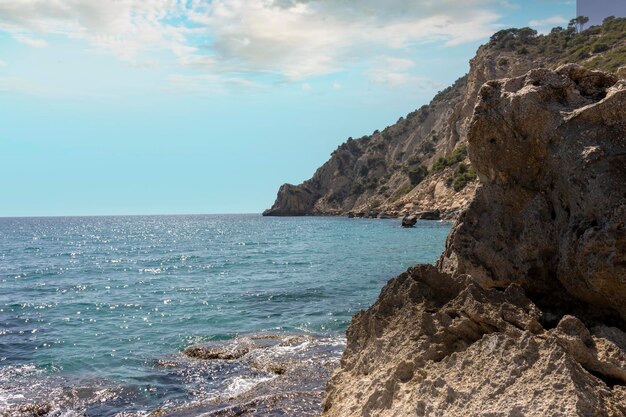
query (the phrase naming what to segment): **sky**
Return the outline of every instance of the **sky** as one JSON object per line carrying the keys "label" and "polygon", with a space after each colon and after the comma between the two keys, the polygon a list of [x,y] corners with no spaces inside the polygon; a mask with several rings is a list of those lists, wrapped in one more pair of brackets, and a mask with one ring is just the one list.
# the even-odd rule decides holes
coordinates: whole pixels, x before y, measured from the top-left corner
{"label": "sky", "polygon": [[530,26],[544,33],[557,24],[564,26],[576,13],[576,3],[570,0],[209,0],[0,0],[0,216],[237,213],[257,213],[271,206],[281,183],[299,183],[308,178],[348,136],[357,138],[394,123],[400,117],[429,102],[432,96],[468,71],[468,61],[493,32],[504,28]]}

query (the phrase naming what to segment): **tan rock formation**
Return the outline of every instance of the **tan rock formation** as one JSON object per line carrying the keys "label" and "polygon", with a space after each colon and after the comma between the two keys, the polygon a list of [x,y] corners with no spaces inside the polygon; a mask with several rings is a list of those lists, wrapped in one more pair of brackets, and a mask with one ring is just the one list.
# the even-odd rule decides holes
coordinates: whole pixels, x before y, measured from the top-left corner
{"label": "tan rock formation", "polygon": [[613,307],[626,319],[626,83],[609,74],[585,69],[575,65],[566,65],[555,71],[533,70],[521,77],[487,83],[480,92],[481,100],[476,108],[469,136],[471,158],[479,173],[482,185],[464,217],[452,233],[441,265],[443,269],[458,274],[469,273],[485,286],[504,286],[513,281],[534,292],[561,291],[562,286],[575,297],[600,306]]}
{"label": "tan rock formation", "polygon": [[356,315],[348,333],[348,344],[339,370],[331,379],[327,387],[324,409],[324,416],[370,416],[374,417],[441,416],[626,416],[625,333],[616,328],[601,326],[590,331],[576,317],[564,316],[555,329],[547,330],[540,324],[542,313],[526,296],[520,287],[513,285],[503,291],[482,288],[468,276],[452,277],[429,266],[418,266],[392,280],[383,290],[376,304],[367,311]]}
{"label": "tan rock formation", "polygon": [[521,77],[489,82],[482,87],[469,131],[469,154],[482,182],[475,197],[457,223],[438,266],[418,266],[390,281],[372,308],[355,316],[348,332],[348,343],[340,367],[328,383],[324,405],[324,416],[626,416],[626,232],[626,83],[607,73],[587,70],[571,64],[555,70],[533,70]]}

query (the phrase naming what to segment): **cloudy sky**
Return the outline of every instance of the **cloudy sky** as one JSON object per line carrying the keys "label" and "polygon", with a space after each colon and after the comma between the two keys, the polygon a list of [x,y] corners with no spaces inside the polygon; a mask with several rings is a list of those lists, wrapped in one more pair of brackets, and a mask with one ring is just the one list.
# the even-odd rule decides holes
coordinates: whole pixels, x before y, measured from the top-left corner
{"label": "cloudy sky", "polygon": [[347,136],[359,137],[385,127],[426,102],[437,92],[468,71],[468,61],[495,30],[529,25],[543,32],[556,25],[565,25],[575,14],[575,2],[567,0],[129,0],[0,0],[0,176],[4,181],[0,196],[0,216],[113,214],[260,212],[272,203],[279,184],[305,180]]}

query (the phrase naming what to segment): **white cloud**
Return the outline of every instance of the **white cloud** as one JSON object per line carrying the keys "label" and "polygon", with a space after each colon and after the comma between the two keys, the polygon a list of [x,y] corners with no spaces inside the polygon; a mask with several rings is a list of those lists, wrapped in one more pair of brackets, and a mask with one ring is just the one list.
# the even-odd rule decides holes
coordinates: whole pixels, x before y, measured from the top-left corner
{"label": "white cloud", "polygon": [[375,83],[386,84],[390,86],[395,87],[411,82],[415,77],[408,72],[416,65],[413,61],[407,59],[394,57],[382,57],[370,71],[370,80]]}
{"label": "white cloud", "polygon": [[7,66],[6,62],[5,62],[2,60],[0,60],[0,67],[5,67]]}
{"label": "white cloud", "polygon": [[250,90],[262,88],[261,85],[244,78],[239,77],[223,76],[212,74],[199,74],[193,75],[177,74],[173,74],[168,77],[168,84],[165,89],[170,92],[185,94],[193,94],[201,96],[209,96],[221,94],[226,94],[230,92],[230,87],[237,87],[239,92],[242,88]]}
{"label": "white cloud", "polygon": [[[496,23],[499,16],[491,11],[479,9],[472,11],[471,4],[446,1],[435,2],[423,0],[408,2],[404,0],[388,0],[383,3],[376,0],[330,1],[264,0],[214,0],[205,10],[193,10],[189,15],[190,20],[208,30],[212,38],[213,63],[218,63],[221,68],[245,72],[254,71],[278,73],[290,79],[303,79],[336,71],[343,68],[354,59],[359,59],[377,52],[402,49],[415,44],[439,41],[451,46],[489,36],[500,27]],[[479,6],[494,2],[474,0],[469,2]]]}
{"label": "white cloud", "polygon": [[[226,74],[227,78],[236,79],[250,74],[275,76],[292,80],[300,80],[341,70],[374,56],[405,51],[418,44],[436,42],[449,46],[485,38],[500,28],[499,15],[492,10],[502,6],[502,0],[469,0],[462,2],[454,0],[385,0],[237,0],[122,0],[114,1],[74,0],[0,0],[0,30],[10,33],[16,40],[34,46],[44,46],[48,35],[60,35],[85,41],[96,48],[111,52],[138,66],[154,62],[154,55],[168,51],[179,66],[212,74]],[[402,77],[391,75],[388,81],[399,82]]]}
{"label": "white cloud", "polygon": [[441,84],[432,79],[416,75],[414,69],[416,66],[415,62],[407,59],[395,57],[383,57],[378,59],[376,64],[369,72],[369,78],[371,82],[384,84],[394,88],[400,87],[404,88],[408,87],[423,92],[428,92],[434,89],[442,88]]}
{"label": "white cloud", "polygon": [[23,34],[15,33],[17,34],[13,34],[13,38],[17,41],[28,46],[39,48],[47,46],[47,42],[45,40],[41,39],[33,38],[29,36]]}
{"label": "white cloud", "polygon": [[341,88],[341,84],[336,82],[335,81],[332,85],[332,88],[336,90],[342,89]]}
{"label": "white cloud", "polygon": [[176,53],[185,53],[186,44],[185,36],[191,29],[166,23],[167,19],[175,18],[182,15],[184,8],[175,0],[124,0],[116,1],[70,0],[0,0],[0,30],[7,32],[17,40],[28,45],[39,47],[47,45],[40,37],[47,35],[62,35],[70,38],[87,40],[92,45],[110,51],[127,60],[133,60],[141,52],[166,49]]}

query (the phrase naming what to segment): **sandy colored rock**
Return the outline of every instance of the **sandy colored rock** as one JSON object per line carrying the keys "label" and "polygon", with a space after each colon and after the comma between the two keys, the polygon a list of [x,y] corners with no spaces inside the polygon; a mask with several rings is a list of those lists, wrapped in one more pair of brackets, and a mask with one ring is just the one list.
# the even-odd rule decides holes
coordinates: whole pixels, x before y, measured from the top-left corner
{"label": "sandy colored rock", "polygon": [[[407,176],[407,169],[413,161],[429,168],[439,157],[447,156],[458,146],[467,142],[467,131],[480,88],[486,81],[496,78],[518,76],[537,66],[554,64],[554,59],[547,56],[538,59],[496,49],[491,45],[484,45],[478,50],[475,58],[471,60],[469,73],[435,96],[431,102],[401,118],[394,124],[379,132],[343,143],[332,154],[329,160],[318,169],[311,178],[299,185],[286,184],[280,187],[275,202],[271,208],[265,211],[264,215],[341,215],[349,213],[368,212],[375,201],[379,210],[399,217],[424,211],[440,210],[443,218],[456,218],[467,206],[473,197],[477,182],[472,183],[458,191],[449,184],[456,167],[451,167],[429,175],[418,184],[411,186]],[[498,61],[504,57],[509,61],[506,66],[498,65]],[[412,204],[412,209],[405,209],[406,204]]]}
{"label": "sandy colored rock", "polygon": [[484,289],[468,276],[453,277],[430,266],[418,266],[394,279],[383,289],[377,302],[367,311],[356,315],[348,333],[348,344],[339,370],[330,380],[324,405],[324,416],[476,416],[626,416],[626,382],[622,370],[626,356],[619,340],[626,335],[618,329],[592,335],[582,322],[570,316],[564,317],[555,329],[547,330],[540,323],[542,312],[526,296],[520,287],[513,285],[504,290]]}
{"label": "sandy colored rock", "polygon": [[449,239],[447,249],[440,263],[443,269],[458,274],[470,274],[483,285],[501,287],[515,282],[530,291],[559,294],[566,292],[578,299],[616,310],[626,319],[626,83],[611,74],[587,70],[577,65],[567,65],[555,70],[533,70],[521,77],[489,82],[482,89],[469,134],[470,156],[483,184]]}
{"label": "sandy colored rock", "polygon": [[481,89],[468,134],[471,160],[482,182],[464,214],[458,220],[437,266],[418,266],[390,281],[371,308],[356,315],[348,331],[348,343],[340,366],[327,385],[323,416],[362,416],[382,417],[426,416],[626,416],[626,190],[626,83],[613,75],[566,64],[556,70],[532,70],[520,77],[488,82]]}
{"label": "sandy colored rock", "polygon": [[[406,115],[390,126],[360,138],[350,138],[333,152],[328,161],[321,166],[310,179],[297,186],[287,185],[280,188],[274,205],[266,211],[265,215],[299,215],[303,214],[332,215],[366,212],[375,206],[379,212],[398,217],[423,211],[439,210],[444,218],[457,218],[473,198],[477,183],[475,180],[462,187],[453,187],[459,164],[468,165],[468,160],[464,159],[442,170],[431,170],[439,158],[449,156],[454,150],[466,145],[473,111],[483,84],[491,80],[518,77],[535,68],[556,68],[562,64],[573,60],[586,66],[617,72],[618,76],[624,78],[626,69],[615,66],[623,59],[624,19],[615,19],[595,29],[593,37],[587,37],[584,33],[565,35],[563,31],[537,37],[529,33],[528,29],[502,31],[494,35],[489,42],[481,46],[471,61],[468,74],[458,79],[454,84],[438,93],[430,103]],[[594,51],[591,58],[581,51],[594,49],[597,44],[605,45],[601,51]],[[411,172],[423,172],[424,167],[432,171],[426,176],[420,175],[411,179]],[[551,45],[566,45],[562,48],[556,48]],[[407,204],[412,204],[412,208],[406,209]]]}

